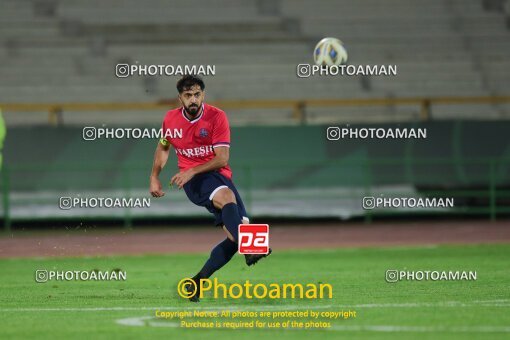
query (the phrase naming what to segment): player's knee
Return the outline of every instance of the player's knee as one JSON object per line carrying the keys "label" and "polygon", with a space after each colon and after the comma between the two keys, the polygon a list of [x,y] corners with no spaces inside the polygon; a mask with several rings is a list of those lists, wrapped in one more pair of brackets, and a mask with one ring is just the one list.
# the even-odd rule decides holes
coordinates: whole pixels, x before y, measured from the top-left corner
{"label": "player's knee", "polygon": [[236,203],[236,199],[234,194],[232,190],[228,188],[224,188],[219,191],[215,197],[219,202],[224,203],[221,205],[224,205],[230,203]]}
{"label": "player's knee", "polygon": [[236,199],[234,194],[232,190],[228,188],[223,188],[217,192],[213,198],[213,202],[216,207],[220,209],[225,205],[229,203],[236,203]]}

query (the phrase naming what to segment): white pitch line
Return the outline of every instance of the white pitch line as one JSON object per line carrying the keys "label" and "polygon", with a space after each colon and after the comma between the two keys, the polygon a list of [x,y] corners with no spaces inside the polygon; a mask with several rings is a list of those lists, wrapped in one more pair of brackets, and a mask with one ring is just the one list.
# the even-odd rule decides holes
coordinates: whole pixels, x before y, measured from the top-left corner
{"label": "white pitch line", "polygon": [[496,332],[499,333],[503,332],[506,333],[510,332],[510,327],[506,326],[453,326],[449,327],[437,326],[409,326],[387,325],[362,325],[358,326],[354,325],[333,325],[329,330],[340,331],[361,331],[384,332],[443,332],[460,333],[464,332],[473,333],[492,333]]}
{"label": "white pitch line", "polygon": [[291,309],[295,310],[308,309],[315,309],[340,308],[344,309],[365,308],[435,308],[442,307],[446,308],[471,307],[510,307],[510,300],[499,299],[497,300],[483,300],[467,302],[455,301],[449,301],[433,303],[424,302],[406,303],[359,304],[347,305],[273,305],[225,306],[166,306],[144,307],[70,307],[40,308],[36,307],[22,308],[0,308],[0,312],[57,312],[64,311],[87,312],[110,311],[135,311],[158,310],[165,310],[169,311],[176,310],[260,310]]}
{"label": "white pitch line", "polygon": [[503,307],[510,307],[510,302],[501,302],[497,301],[491,302],[488,301],[484,302],[473,302],[447,301],[445,302],[429,303],[425,302],[419,303],[398,303],[376,304],[365,304],[351,305],[350,308],[417,308],[430,307],[434,308],[439,307],[444,307],[448,308],[453,307],[471,307],[480,306]]}
{"label": "white pitch line", "polygon": [[157,310],[167,311],[178,310],[176,311],[185,310],[258,310],[291,309],[295,310],[300,309],[323,309],[332,308],[335,306],[329,305],[303,306],[303,305],[298,306],[294,305],[263,305],[241,306],[231,306],[186,306],[181,307],[175,306],[145,307],[80,307],[44,308],[6,308],[0,309],[0,312],[28,312],[67,311],[86,312],[109,311],[134,311]]}
{"label": "white pitch line", "polygon": [[496,299],[492,300],[475,300],[471,302],[474,302],[478,303],[493,302],[510,302],[510,299]]}
{"label": "white pitch line", "polygon": [[[142,317],[135,317],[120,319],[116,320],[115,322],[120,325],[129,326],[155,326],[153,322],[150,320],[155,318],[152,316],[144,316]],[[169,325],[165,326],[168,327],[179,327],[179,324],[175,322],[168,322]],[[160,327],[163,325],[159,325]]]}
{"label": "white pitch line", "polygon": [[[333,325],[328,328],[311,328],[307,329],[301,328],[281,328],[277,330],[304,331],[315,331],[319,330],[338,331],[353,331],[357,332],[361,331],[378,332],[406,332],[429,333],[438,332],[461,333],[506,333],[510,332],[510,327],[506,326],[453,326],[449,327],[437,326],[410,326],[388,325]],[[144,326],[155,327],[160,327],[179,328],[180,324],[177,322],[156,321],[157,319],[151,316],[144,316],[140,317],[134,317],[115,320],[117,324],[125,326],[144,327]],[[270,330],[265,328],[260,330]],[[211,328],[203,328],[207,329]]]}

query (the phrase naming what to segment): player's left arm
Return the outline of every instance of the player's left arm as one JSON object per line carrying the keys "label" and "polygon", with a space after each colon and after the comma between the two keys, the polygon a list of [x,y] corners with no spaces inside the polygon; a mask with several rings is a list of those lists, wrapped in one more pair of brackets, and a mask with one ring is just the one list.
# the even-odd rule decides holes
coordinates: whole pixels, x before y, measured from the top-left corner
{"label": "player's left arm", "polygon": [[229,147],[225,146],[218,146],[214,147],[215,157],[209,161],[205,163],[189,169],[185,171],[179,173],[173,176],[170,182],[172,184],[176,184],[181,190],[184,185],[196,175],[202,173],[216,170],[226,166],[229,160]]}

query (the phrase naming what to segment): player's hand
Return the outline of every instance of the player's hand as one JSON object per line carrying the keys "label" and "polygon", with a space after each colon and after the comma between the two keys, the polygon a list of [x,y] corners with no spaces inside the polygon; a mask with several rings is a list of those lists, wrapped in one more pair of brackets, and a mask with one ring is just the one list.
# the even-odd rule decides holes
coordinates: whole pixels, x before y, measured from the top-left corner
{"label": "player's hand", "polygon": [[150,182],[150,192],[153,197],[161,197],[165,195],[165,194],[162,190],[162,186],[160,181],[159,178],[151,177]]}
{"label": "player's hand", "polygon": [[173,176],[170,182],[171,185],[175,184],[180,188],[178,189],[182,189],[185,184],[194,177],[195,173],[193,169],[189,169],[183,172],[180,172]]}

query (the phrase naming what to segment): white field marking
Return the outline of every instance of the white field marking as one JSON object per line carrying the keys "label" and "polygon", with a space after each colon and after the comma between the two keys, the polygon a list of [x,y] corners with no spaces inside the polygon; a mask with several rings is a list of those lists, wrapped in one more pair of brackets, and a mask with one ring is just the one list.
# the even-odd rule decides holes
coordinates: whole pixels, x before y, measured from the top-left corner
{"label": "white field marking", "polygon": [[258,306],[256,305],[244,306],[186,306],[179,307],[177,306],[136,307],[68,307],[46,308],[0,308],[0,312],[57,312],[64,311],[87,312],[110,311],[134,311],[157,310],[164,310],[168,311],[177,310],[286,310],[290,309],[295,310],[309,309],[348,308],[424,308],[428,307],[432,308],[443,307],[510,307],[510,299],[499,299],[495,300],[480,300],[468,302],[454,301],[450,301],[431,303],[424,302],[408,303],[363,304],[343,305],[265,305]]}
{"label": "white field marking", "polygon": [[[470,333],[506,333],[510,332],[510,326],[453,326],[449,327],[439,326],[409,326],[387,325],[333,325],[329,328],[311,328],[307,329],[301,328],[283,328],[283,330],[292,330],[296,331],[303,330],[311,331],[316,330],[343,331],[359,331],[382,332],[413,332],[426,333],[440,332],[461,333],[465,332]],[[157,319],[151,316],[145,316],[141,317],[134,317],[115,320],[117,324],[127,326],[133,326],[142,327],[146,326],[153,327],[162,327],[179,328],[180,324],[177,322],[156,321]]]}
{"label": "white field marking", "polygon": [[333,326],[327,330],[342,331],[361,331],[384,332],[446,332],[459,333],[463,332],[474,333],[481,333],[506,332],[504,333],[510,332],[510,326],[452,326],[448,327],[442,326],[409,326],[387,325],[368,325],[362,326],[350,325],[331,325]]}
{"label": "white field marking", "polygon": [[347,306],[338,306],[345,308],[349,307],[354,308],[415,308],[430,307],[434,308],[439,307],[497,307],[510,307],[510,302],[501,302],[497,301],[491,302],[471,302],[449,301],[444,302],[430,303],[422,302],[424,303],[398,303],[376,304],[362,304]]}
{"label": "white field marking", "polygon": [[496,299],[492,300],[475,300],[472,302],[490,302],[494,301],[503,302],[510,302],[510,299]]}
{"label": "white field marking", "polygon": [[191,306],[183,307],[172,306],[150,307],[86,307],[80,308],[76,307],[48,308],[4,308],[0,309],[0,312],[26,312],[67,311],[86,312],[109,311],[136,311],[155,310],[170,311],[174,310],[178,311],[183,310],[247,310],[286,310],[291,309],[295,310],[306,309],[320,309],[337,308],[341,306],[325,305],[309,306],[283,305],[239,306],[231,306],[199,306],[195,307]]}
{"label": "white field marking", "polygon": [[145,316],[141,317],[135,317],[129,318],[119,319],[115,321],[117,324],[128,326],[144,326],[167,327],[180,327],[179,323],[175,322],[168,322],[168,325],[164,325],[164,323],[160,322],[153,322],[154,318],[153,316]]}

